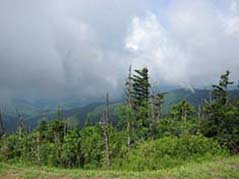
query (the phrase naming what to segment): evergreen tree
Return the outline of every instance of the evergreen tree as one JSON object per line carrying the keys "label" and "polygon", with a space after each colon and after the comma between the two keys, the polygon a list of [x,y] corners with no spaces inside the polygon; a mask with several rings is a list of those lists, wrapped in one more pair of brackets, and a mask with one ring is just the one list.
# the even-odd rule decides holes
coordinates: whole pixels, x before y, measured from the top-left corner
{"label": "evergreen tree", "polygon": [[149,102],[150,94],[149,90],[151,85],[150,85],[149,81],[148,68],[144,68],[140,70],[135,70],[135,73],[132,78],[132,94],[133,108],[135,115],[135,126],[134,126],[136,134],[139,138],[144,140],[145,139],[149,136],[150,124],[150,107]]}
{"label": "evergreen tree", "polygon": [[181,102],[173,107],[172,110],[171,115],[174,121],[179,124],[178,125],[177,127],[178,129],[178,134],[183,135],[190,134],[188,133],[193,132],[193,128],[195,127],[195,120],[194,116],[195,110],[193,106],[185,100]]}
{"label": "evergreen tree", "polygon": [[212,94],[213,100],[209,102],[206,101],[206,105],[204,106],[204,110],[206,118],[206,122],[205,120],[203,124],[204,125],[202,131],[209,137],[214,137],[218,135],[222,132],[224,125],[223,127],[225,117],[223,112],[228,104],[229,100],[229,98],[227,90],[229,85],[233,84],[233,82],[229,81],[229,76],[230,72],[226,70],[226,74],[221,75],[218,85],[213,85],[212,88],[213,86]]}
{"label": "evergreen tree", "polygon": [[133,86],[132,92],[132,96],[133,106],[136,111],[138,111],[140,107],[147,107],[147,106],[149,99],[149,95],[150,95],[149,91],[150,85],[149,80],[148,69],[146,68],[144,68],[140,70],[135,70],[135,73],[132,78]]}
{"label": "evergreen tree", "polygon": [[82,158],[83,168],[88,169],[97,168],[102,167],[102,165],[104,157],[104,144],[102,136],[102,130],[100,126],[98,125],[94,126],[87,126],[83,128],[80,132],[81,140],[81,146]]}
{"label": "evergreen tree", "polygon": [[80,135],[77,129],[70,131],[66,137],[65,135],[64,142],[62,148],[61,159],[62,166],[66,168],[79,167],[83,165],[81,162],[81,158],[82,154],[81,149],[81,140]]}
{"label": "evergreen tree", "polygon": [[208,137],[212,137],[218,140],[221,144],[225,144],[230,148],[233,153],[239,152],[239,130],[238,103],[238,99],[234,100],[230,99],[228,92],[228,87],[234,83],[229,80],[230,71],[226,71],[226,74],[221,75],[220,80],[218,85],[213,85],[213,89],[212,93],[213,99],[211,102],[207,102],[204,108],[205,118],[202,122],[201,131]]}
{"label": "evergreen tree", "polygon": [[192,135],[196,133],[198,128],[198,123],[196,122],[195,111],[194,107],[191,104],[184,100],[177,104],[173,106],[171,111],[170,115],[163,118],[159,121],[158,134],[158,136],[172,136],[170,135],[177,136],[181,136]]}
{"label": "evergreen tree", "polygon": [[219,105],[225,105],[229,102],[228,89],[229,85],[232,85],[233,83],[233,82],[229,80],[230,71],[227,70],[225,74],[221,75],[220,80],[218,85],[214,85],[212,86],[213,88],[212,95],[215,103]]}

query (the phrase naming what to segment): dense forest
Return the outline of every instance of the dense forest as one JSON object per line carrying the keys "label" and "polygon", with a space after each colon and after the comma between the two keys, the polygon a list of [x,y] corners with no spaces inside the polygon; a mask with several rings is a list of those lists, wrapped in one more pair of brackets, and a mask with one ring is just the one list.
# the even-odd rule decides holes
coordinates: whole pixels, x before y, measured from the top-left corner
{"label": "dense forest", "polygon": [[[230,79],[230,72],[228,71],[220,76],[219,83],[212,86],[211,97],[203,100],[196,110],[195,106],[184,100],[174,105],[168,115],[162,112],[162,106],[164,102],[165,93],[153,93],[150,81],[149,73],[147,68],[139,69],[132,71],[130,66],[128,77],[125,83],[125,100],[124,104],[117,105],[114,112],[114,119],[112,119],[110,103],[110,94],[106,93],[104,109],[97,121],[91,122],[87,116],[83,127],[78,127],[74,125],[64,117],[62,108],[57,108],[56,117],[50,121],[40,119],[37,128],[30,130],[26,129],[23,118],[19,113],[18,120],[18,129],[13,133],[8,133],[4,125],[3,118],[0,112],[0,134],[1,138],[0,147],[0,161],[12,163],[24,163],[45,166],[64,168],[101,169],[109,169],[132,170],[138,171],[147,170],[154,170],[178,166],[185,162],[206,160],[218,156],[227,156],[239,153],[239,98],[229,95],[233,83]],[[234,89],[234,93],[239,93],[239,89]]]}

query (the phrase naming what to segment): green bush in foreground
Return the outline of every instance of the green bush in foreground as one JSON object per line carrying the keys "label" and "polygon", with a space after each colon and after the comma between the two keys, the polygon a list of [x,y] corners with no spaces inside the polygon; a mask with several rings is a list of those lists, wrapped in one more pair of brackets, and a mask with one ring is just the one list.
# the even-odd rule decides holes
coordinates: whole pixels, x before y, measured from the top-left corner
{"label": "green bush in foreground", "polygon": [[221,148],[217,142],[212,139],[207,138],[202,136],[186,136],[182,137],[166,137],[156,140],[152,141],[148,141],[144,143],[140,144],[134,149],[131,150],[126,156],[121,165],[123,169],[130,170],[154,170],[173,167],[180,165],[188,161],[198,161],[211,158],[214,156],[225,155],[228,153],[227,150]]}

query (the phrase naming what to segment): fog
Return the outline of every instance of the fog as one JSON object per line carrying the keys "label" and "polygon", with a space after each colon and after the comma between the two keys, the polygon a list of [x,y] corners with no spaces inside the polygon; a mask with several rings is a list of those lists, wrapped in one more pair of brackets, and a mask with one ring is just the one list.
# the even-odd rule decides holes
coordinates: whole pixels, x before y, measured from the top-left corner
{"label": "fog", "polygon": [[232,80],[239,80],[239,19],[236,1],[224,0],[193,0],[168,0],[87,0],[41,0],[37,1],[27,0],[0,0],[0,98],[22,97],[31,99],[52,98],[65,98],[74,96],[78,98],[91,98],[103,96],[107,91],[113,96],[121,95],[128,67],[131,63],[134,68],[141,68],[145,66],[150,69],[151,80],[154,85],[168,85],[184,87],[203,87],[216,82],[219,75],[228,69],[232,71]]}

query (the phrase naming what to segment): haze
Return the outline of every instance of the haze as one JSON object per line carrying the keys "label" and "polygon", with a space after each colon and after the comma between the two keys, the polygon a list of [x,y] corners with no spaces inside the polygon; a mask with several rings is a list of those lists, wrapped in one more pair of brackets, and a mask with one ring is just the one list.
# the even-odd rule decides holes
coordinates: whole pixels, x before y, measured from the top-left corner
{"label": "haze", "polygon": [[239,13],[237,1],[228,0],[122,0],[40,0],[36,1],[28,0],[0,0],[0,94],[1,98],[23,97],[35,99],[48,98],[65,98],[75,96],[82,98],[100,97],[108,91],[113,96],[119,95],[123,90],[124,81],[127,75],[128,66],[132,64],[134,68],[149,67],[151,80],[155,85],[166,85],[186,87],[203,87],[216,82],[219,75],[228,69],[232,72],[232,80],[239,81]]}

